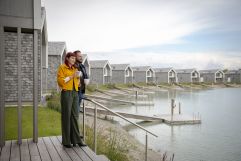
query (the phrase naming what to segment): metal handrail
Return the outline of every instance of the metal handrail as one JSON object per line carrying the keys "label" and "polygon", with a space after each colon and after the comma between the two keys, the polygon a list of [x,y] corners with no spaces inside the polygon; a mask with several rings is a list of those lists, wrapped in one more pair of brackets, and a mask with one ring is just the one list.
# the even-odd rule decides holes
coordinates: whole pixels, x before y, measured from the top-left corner
{"label": "metal handrail", "polygon": [[[145,131],[146,132],[146,136],[145,139],[146,137],[145,154],[145,161],[147,161],[148,142],[148,133],[156,137],[158,137],[157,135],[153,133],[141,126],[131,121],[119,114],[111,110],[107,107],[99,103],[94,100],[93,100],[85,97],[82,99],[90,102],[91,102],[95,104],[94,121],[94,151],[96,154],[97,150],[97,124],[96,126],[97,122],[97,110],[96,105],[97,105],[102,108],[121,118],[135,126]],[[85,109],[84,100],[83,103],[83,138],[85,141]]]}
{"label": "metal handrail", "polygon": [[111,110],[105,106],[91,99],[85,98],[83,99],[86,100],[95,104],[110,112],[119,117],[132,124],[136,126],[150,134],[156,137],[159,137],[157,135],[153,133],[141,126],[131,121],[119,114]]}

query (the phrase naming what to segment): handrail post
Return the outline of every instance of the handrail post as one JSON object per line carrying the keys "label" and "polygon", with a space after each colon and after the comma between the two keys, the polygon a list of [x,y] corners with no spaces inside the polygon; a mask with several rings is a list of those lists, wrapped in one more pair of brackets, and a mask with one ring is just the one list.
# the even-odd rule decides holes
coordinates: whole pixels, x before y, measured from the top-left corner
{"label": "handrail post", "polygon": [[86,110],[85,112],[85,107],[84,98],[83,101],[83,126],[82,124],[83,128],[83,139],[85,142],[85,117],[86,113],[85,115]]}
{"label": "handrail post", "polygon": [[18,62],[18,70],[17,68],[18,74],[18,105],[17,109],[18,115],[18,144],[21,144],[22,142],[22,88],[21,71],[21,29],[22,28],[18,27],[17,32],[17,46]]}
{"label": "handrail post", "polygon": [[148,135],[146,131],[146,139],[145,152],[145,161],[147,161],[148,147]]}
{"label": "handrail post", "polygon": [[94,120],[94,152],[97,153],[97,108],[95,103],[95,107]]}
{"label": "handrail post", "polygon": [[5,60],[4,39],[4,27],[0,25],[0,57],[1,55],[0,64],[0,97],[0,147],[3,147],[5,144],[5,95],[5,86],[4,88],[5,80],[5,65],[4,60]]}

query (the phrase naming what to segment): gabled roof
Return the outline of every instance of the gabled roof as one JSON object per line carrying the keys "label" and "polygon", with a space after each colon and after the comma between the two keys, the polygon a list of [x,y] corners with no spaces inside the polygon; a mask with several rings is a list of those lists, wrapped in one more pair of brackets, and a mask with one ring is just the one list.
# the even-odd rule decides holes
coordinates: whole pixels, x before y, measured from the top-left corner
{"label": "gabled roof", "polygon": [[209,70],[200,70],[199,72],[203,74],[214,73],[218,72],[222,72],[223,74],[223,71],[218,69],[213,69]]}
{"label": "gabled roof", "polygon": [[165,73],[171,71],[172,69],[175,73],[176,71],[172,68],[154,68],[152,69],[156,72],[161,72]]}
{"label": "gabled roof", "polygon": [[[88,60],[88,58],[87,54],[82,54],[82,64],[86,63],[84,62]],[[87,63],[89,64],[89,60]]]}
{"label": "gabled roof", "polygon": [[58,56],[57,55],[61,56],[64,52],[65,49],[66,51],[66,43],[64,42],[48,42],[48,55],[54,55]]}
{"label": "gabled roof", "polygon": [[109,60],[91,60],[93,61],[89,61],[91,69],[92,68],[104,68],[108,63],[110,67],[111,67],[108,61]]}
{"label": "gabled roof", "polygon": [[195,71],[199,72],[194,68],[191,69],[177,69],[176,72],[179,73],[191,73]]}
{"label": "gabled roof", "polygon": [[128,64],[111,64],[112,70],[125,70],[129,67],[131,66]]}
{"label": "gabled roof", "polygon": [[133,71],[148,71],[149,69],[154,70],[150,67],[152,66],[135,66],[137,67],[132,67]]}
{"label": "gabled roof", "polygon": [[240,74],[239,70],[227,70],[229,71],[225,72],[225,74]]}

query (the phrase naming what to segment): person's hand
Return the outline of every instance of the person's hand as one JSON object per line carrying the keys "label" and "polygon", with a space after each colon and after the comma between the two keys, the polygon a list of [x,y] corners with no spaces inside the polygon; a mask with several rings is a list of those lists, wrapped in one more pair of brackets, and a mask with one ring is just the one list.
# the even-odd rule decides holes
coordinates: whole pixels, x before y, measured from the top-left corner
{"label": "person's hand", "polygon": [[74,79],[72,78],[77,77],[77,73],[75,71],[75,73],[70,76],[69,75],[70,79]]}

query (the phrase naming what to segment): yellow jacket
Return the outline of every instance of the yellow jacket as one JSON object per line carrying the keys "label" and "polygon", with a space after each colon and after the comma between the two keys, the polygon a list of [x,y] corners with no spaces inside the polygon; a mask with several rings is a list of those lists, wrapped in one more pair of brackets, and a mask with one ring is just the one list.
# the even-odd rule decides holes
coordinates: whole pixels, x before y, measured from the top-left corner
{"label": "yellow jacket", "polygon": [[[79,77],[75,77],[66,82],[65,81],[66,78],[73,75],[76,71],[79,71],[74,67],[72,66],[71,68],[65,64],[63,64],[59,66],[57,74],[57,81],[59,86],[64,90],[71,90],[76,89],[74,90],[78,91],[78,88],[80,80]],[[73,87],[74,84],[74,89]]]}

